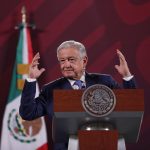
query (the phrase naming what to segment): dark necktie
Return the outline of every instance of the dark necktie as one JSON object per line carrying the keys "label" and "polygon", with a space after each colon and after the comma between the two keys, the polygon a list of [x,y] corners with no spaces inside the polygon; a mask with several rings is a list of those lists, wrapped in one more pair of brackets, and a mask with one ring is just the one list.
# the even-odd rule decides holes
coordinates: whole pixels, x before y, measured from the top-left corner
{"label": "dark necktie", "polygon": [[85,88],[83,86],[83,82],[80,80],[76,80],[74,84],[75,89],[80,89]]}

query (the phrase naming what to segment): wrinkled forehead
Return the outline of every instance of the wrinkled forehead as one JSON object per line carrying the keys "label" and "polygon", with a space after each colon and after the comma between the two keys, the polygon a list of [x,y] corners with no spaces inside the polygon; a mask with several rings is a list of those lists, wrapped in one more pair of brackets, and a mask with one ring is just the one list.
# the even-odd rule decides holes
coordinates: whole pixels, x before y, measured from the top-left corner
{"label": "wrinkled forehead", "polygon": [[57,54],[62,52],[63,51],[67,49],[71,51],[78,51],[80,53],[81,52],[79,47],[78,47],[71,45],[65,45],[67,46],[63,46],[57,49]]}
{"label": "wrinkled forehead", "polygon": [[69,48],[71,47],[67,48],[64,48],[59,50],[57,54],[58,59],[59,58],[63,58],[76,57],[81,57],[82,56],[79,50],[75,48],[71,48],[73,47]]}

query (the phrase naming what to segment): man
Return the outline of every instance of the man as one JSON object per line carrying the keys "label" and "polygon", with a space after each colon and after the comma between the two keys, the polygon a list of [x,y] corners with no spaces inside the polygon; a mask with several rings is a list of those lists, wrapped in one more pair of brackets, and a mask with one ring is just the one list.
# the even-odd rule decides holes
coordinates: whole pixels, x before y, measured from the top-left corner
{"label": "man", "polygon": [[119,58],[120,63],[119,65],[115,65],[115,67],[123,79],[123,84],[119,85],[110,75],[98,74],[87,73],[86,71],[86,67],[88,60],[87,54],[84,45],[78,42],[74,41],[65,41],[58,47],[57,52],[57,56],[60,66],[60,67],[63,77],[49,83],[43,87],[41,92],[39,96],[35,99],[36,84],[36,80],[45,70],[44,68],[38,69],[39,62],[37,61],[41,58],[40,57],[39,53],[36,54],[30,66],[29,71],[29,77],[25,83],[24,88],[22,94],[20,109],[20,114],[23,119],[28,120],[32,120],[42,116],[47,115],[51,118],[52,118],[53,114],[53,90],[56,89],[77,89],[76,80],[80,80],[81,86],[80,88],[85,87],[83,88],[87,88],[92,85],[97,84],[103,84],[107,86],[112,89],[117,88],[136,88],[134,80],[134,78],[131,74],[124,56],[123,55],[119,50],[117,50],[117,54]]}

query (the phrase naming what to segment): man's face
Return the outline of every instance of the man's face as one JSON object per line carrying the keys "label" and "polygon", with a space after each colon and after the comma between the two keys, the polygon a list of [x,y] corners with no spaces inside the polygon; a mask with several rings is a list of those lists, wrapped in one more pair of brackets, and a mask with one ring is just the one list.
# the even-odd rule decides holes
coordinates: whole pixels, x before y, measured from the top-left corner
{"label": "man's face", "polygon": [[60,64],[61,71],[64,77],[72,79],[80,79],[81,75],[82,76],[86,66],[87,62],[88,61],[87,56],[81,57],[81,55],[79,51],[77,49],[73,48],[64,48],[66,49],[61,49],[58,53],[58,60]]}

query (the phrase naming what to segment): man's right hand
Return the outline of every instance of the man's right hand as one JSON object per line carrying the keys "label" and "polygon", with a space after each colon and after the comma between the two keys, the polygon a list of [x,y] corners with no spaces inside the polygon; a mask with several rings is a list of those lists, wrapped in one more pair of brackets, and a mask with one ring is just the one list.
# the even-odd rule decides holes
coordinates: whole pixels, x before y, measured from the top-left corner
{"label": "man's right hand", "polygon": [[34,57],[31,64],[30,63],[29,70],[29,78],[36,79],[45,71],[45,68],[41,68],[41,69],[38,68],[40,56],[39,51]]}

